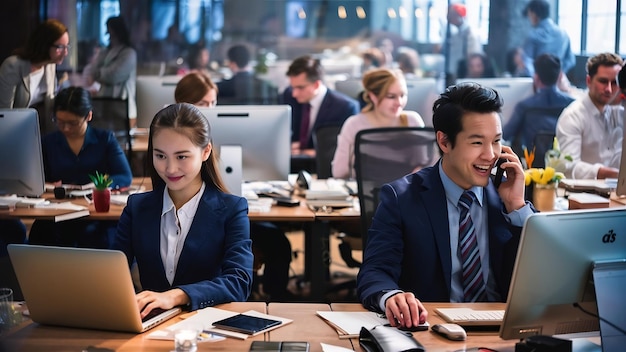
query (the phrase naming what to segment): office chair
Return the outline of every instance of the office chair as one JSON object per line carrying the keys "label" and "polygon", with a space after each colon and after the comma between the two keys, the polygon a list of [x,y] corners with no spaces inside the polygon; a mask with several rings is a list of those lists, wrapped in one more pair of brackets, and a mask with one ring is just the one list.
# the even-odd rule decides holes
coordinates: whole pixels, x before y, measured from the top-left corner
{"label": "office chair", "polygon": [[532,167],[537,168],[545,168],[545,155],[548,150],[552,149],[555,136],[554,131],[539,131],[534,137],[533,144],[535,151],[535,158]]}
{"label": "office chair", "polygon": [[367,232],[371,224],[373,216],[379,201],[378,193],[384,184],[411,173],[418,169],[434,165],[439,157],[435,130],[431,127],[399,127],[397,128],[380,128],[364,130],[357,133],[355,141],[355,171],[357,180],[360,209],[362,247],[366,248],[367,238]]}
{"label": "office chair", "polygon": [[341,125],[335,126],[323,126],[313,131],[313,141],[316,153],[316,171],[318,179],[326,179],[332,177],[332,170],[331,163],[333,159],[337,145],[337,136],[341,129]]}
{"label": "office chair", "polygon": [[559,116],[565,107],[566,106],[542,107],[537,107],[529,108],[525,111],[522,124],[516,135],[511,142],[513,150],[518,156],[523,157],[523,136],[525,136],[526,142],[526,147],[530,150],[535,146],[535,161],[532,167],[544,167],[544,160],[545,152],[552,148],[552,138],[547,142],[548,136],[542,136],[542,140],[535,140],[536,134],[546,133],[554,135]]}
{"label": "office chair", "polygon": [[130,131],[130,123],[128,113],[128,101],[124,99],[108,97],[92,97],[93,117],[89,125],[97,128],[109,130],[113,132],[124,152],[125,150],[128,161],[132,166],[132,143]]}

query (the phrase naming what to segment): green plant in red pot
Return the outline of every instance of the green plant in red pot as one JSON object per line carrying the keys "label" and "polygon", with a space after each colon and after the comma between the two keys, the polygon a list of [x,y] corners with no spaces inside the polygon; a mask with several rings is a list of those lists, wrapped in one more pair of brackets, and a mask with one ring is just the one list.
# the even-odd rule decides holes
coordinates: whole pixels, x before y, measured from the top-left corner
{"label": "green plant in red pot", "polygon": [[110,200],[111,192],[110,188],[109,188],[113,181],[114,180],[110,179],[108,174],[103,174],[96,171],[95,175],[89,175],[94,185],[93,195],[93,199],[94,205],[96,212],[108,212],[110,207]]}

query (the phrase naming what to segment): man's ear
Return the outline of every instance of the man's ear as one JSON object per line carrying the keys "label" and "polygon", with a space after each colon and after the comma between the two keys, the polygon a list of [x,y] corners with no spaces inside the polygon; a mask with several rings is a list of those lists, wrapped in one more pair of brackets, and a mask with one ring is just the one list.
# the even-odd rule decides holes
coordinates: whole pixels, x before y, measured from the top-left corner
{"label": "man's ear", "polygon": [[444,154],[448,152],[452,149],[451,143],[448,137],[445,133],[441,131],[437,131],[436,134],[437,142],[440,148]]}

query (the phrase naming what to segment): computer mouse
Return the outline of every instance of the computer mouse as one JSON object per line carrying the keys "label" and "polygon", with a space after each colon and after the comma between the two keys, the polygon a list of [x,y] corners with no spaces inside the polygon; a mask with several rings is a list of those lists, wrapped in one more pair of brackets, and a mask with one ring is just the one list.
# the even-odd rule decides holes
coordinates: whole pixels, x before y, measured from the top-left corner
{"label": "computer mouse", "polygon": [[436,324],[432,326],[431,330],[451,340],[456,341],[462,341],[466,339],[466,333],[464,329],[460,325],[449,323],[443,324]]}

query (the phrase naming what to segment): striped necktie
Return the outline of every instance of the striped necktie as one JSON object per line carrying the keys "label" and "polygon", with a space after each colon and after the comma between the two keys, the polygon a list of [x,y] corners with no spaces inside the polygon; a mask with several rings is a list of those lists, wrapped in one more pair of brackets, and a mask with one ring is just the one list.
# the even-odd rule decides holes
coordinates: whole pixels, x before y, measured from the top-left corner
{"label": "striped necktie", "polygon": [[482,272],[480,255],[477,243],[474,225],[470,215],[470,208],[472,203],[475,199],[474,193],[470,191],[465,191],[462,195],[459,201],[460,214],[459,225],[459,243],[458,247],[460,260],[462,265],[463,298],[465,302],[469,302],[486,301],[486,290]]}

